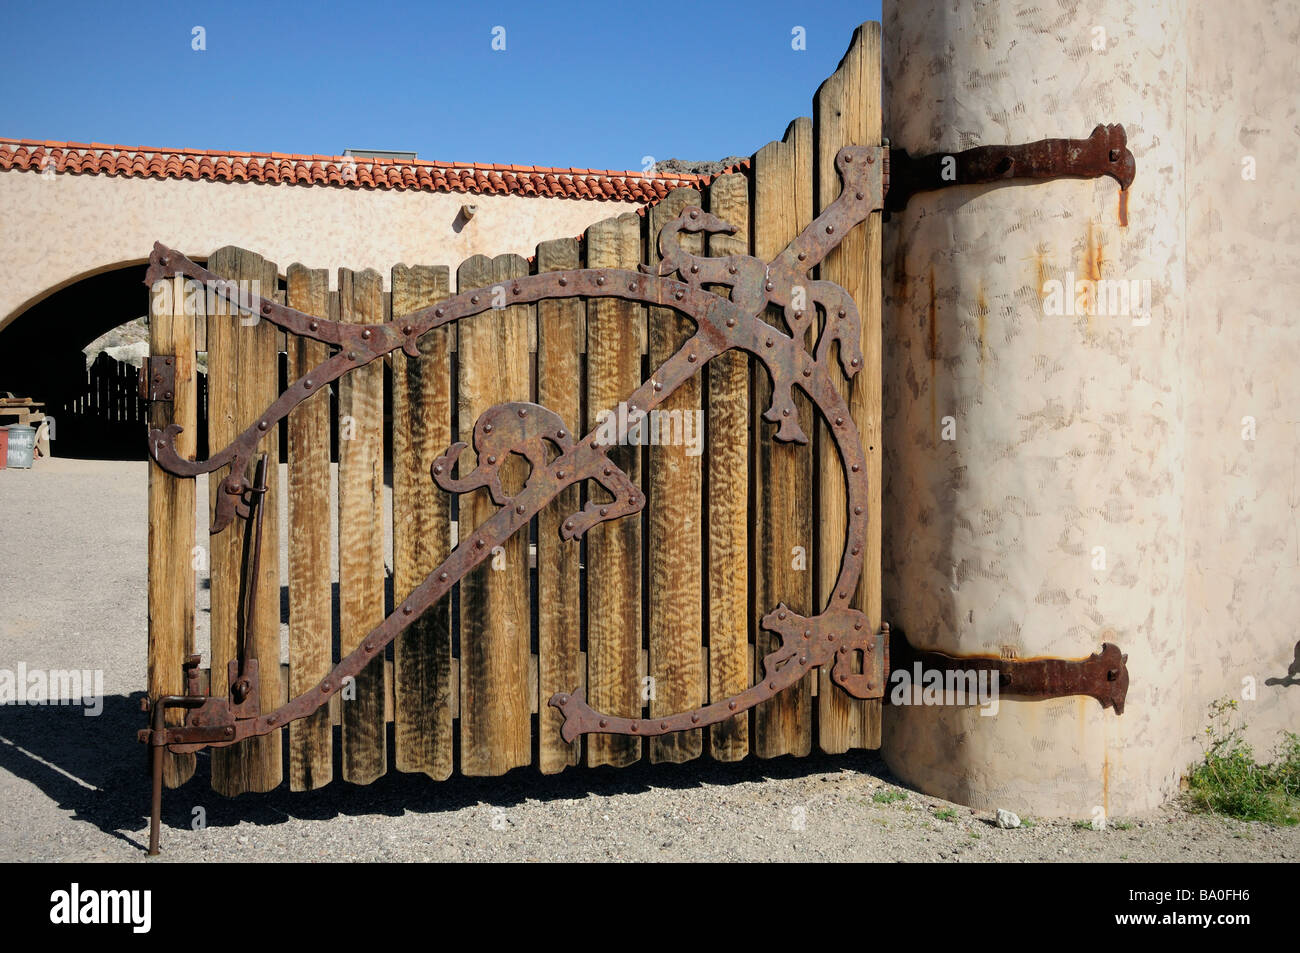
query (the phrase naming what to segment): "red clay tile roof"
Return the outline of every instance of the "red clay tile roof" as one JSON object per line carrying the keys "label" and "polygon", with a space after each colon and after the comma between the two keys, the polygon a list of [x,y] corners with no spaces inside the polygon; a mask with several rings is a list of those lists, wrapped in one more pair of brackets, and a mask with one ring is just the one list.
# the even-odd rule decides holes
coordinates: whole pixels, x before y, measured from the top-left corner
{"label": "red clay tile roof", "polygon": [[55,172],[149,178],[255,182],[496,195],[504,194],[642,203],[657,201],[677,187],[697,188],[707,184],[710,177],[686,174],[652,178],[636,172],[393,159],[171,149],[0,138],[0,171],[15,169],[42,172],[52,164]]}

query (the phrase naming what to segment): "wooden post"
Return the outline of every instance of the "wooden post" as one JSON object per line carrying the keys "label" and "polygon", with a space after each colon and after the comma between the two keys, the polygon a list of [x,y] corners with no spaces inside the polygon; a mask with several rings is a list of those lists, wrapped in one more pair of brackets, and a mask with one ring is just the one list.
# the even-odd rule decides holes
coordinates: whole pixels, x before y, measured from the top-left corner
{"label": "wooden post", "polygon": [[[860,307],[863,368],[850,384],[836,377],[862,439],[866,460],[868,522],[862,579],[851,604],[865,613],[874,631],[881,622],[881,286],[881,212],[873,212],[860,228],[851,229],[821,265],[820,277],[843,286]],[[831,204],[841,192],[841,183],[833,161],[843,145],[878,145],[881,139],[880,24],[872,22],[859,26],[836,72],[820,87],[815,100],[816,145],[819,187],[818,212]],[[819,420],[818,476],[820,489],[818,564],[819,608],[828,603],[843,553],[848,514],[842,462],[823,421]],[[854,748],[879,748],[882,700],[855,700],[833,685],[828,667],[820,671],[818,729],[821,750],[834,754]]]}
{"label": "wooden post", "polygon": [[[341,655],[350,654],[385,616],[383,418],[383,363],[374,362],[349,372],[339,382],[339,590]],[[386,684],[384,658],[376,657],[356,676],[353,699],[346,688],[341,694],[343,778],[353,783],[369,784],[386,772],[387,758],[385,708]],[[340,321],[369,324],[383,321],[382,280],[377,271],[338,269]]]}
{"label": "wooden post", "polygon": [[[208,323],[210,406],[209,429],[209,456],[225,448],[278,397],[277,327],[218,298]],[[279,626],[278,439],[274,430],[264,437],[257,451],[268,453],[267,492],[260,504],[265,511],[260,577],[245,582],[259,587],[258,612],[249,635],[259,661],[261,711],[278,708],[281,691],[278,671],[280,652]],[[246,522],[238,517],[218,534],[210,535],[211,633],[211,694],[223,697],[227,692],[227,664],[237,656],[243,621],[241,617],[244,577]],[[267,735],[250,738],[233,746],[212,750],[212,788],[227,796],[274,789],[281,782],[283,773],[279,728]],[[261,296],[273,299],[277,282],[277,267],[254,253],[230,246],[216,250],[208,259],[208,268],[219,277],[257,284]],[[214,510],[226,470],[221,469],[209,476],[211,514]],[[254,458],[243,476],[251,486],[256,462]]]}
{"label": "wooden post", "polygon": [[[289,623],[289,695],[295,697],[312,689],[332,668],[333,625],[331,547],[330,389],[323,388],[292,411],[288,419],[288,541],[290,614]],[[290,723],[290,789],[311,790],[329,783],[333,778],[332,733],[329,706],[323,707],[307,718]],[[285,275],[288,306],[324,318],[329,318],[328,270],[311,270],[294,263]],[[329,356],[325,343],[288,335],[288,378],[293,381],[312,370]]]}
{"label": "wooden post", "polygon": [[[771,401],[771,381],[765,369],[756,366],[752,411],[754,422],[755,541],[752,548],[756,555],[755,592],[751,616],[761,616],[783,602],[800,614],[813,613],[812,446],[775,441],[776,425],[761,419]],[[783,142],[768,143],[754,157],[753,200],[754,255],[770,262],[812,219],[812,124],[808,118],[792,121]],[[755,708],[753,750],[759,757],[810,753],[812,737],[811,683],[806,677]],[[759,627],[755,619],[755,669],[761,665],[761,658],[779,645],[779,637]],[[803,431],[811,440],[813,419],[810,402],[796,389],[794,397]],[[765,317],[768,322],[787,331],[781,310],[770,307]]]}
{"label": "wooden post", "polygon": [[[172,475],[149,460],[148,607],[148,694],[151,699],[185,692],[182,663],[194,650],[195,599],[195,480]],[[197,433],[194,334],[195,320],[202,320],[202,294],[191,295],[188,300],[197,303],[198,313],[187,309],[186,280],[178,278],[156,282],[150,293],[150,355],[169,356],[174,360],[175,389],[171,399],[154,401],[149,408],[149,426],[160,430],[175,422],[183,428],[176,440],[176,450],[185,459],[195,459]],[[164,783],[169,787],[178,787],[193,775],[196,763],[195,754],[169,754],[164,761]],[[177,709],[168,713],[168,724],[181,724],[185,711]]]}
{"label": "wooden post", "polygon": [[[446,326],[427,331],[419,340],[420,357],[412,358],[401,351],[393,352],[393,545],[394,605],[402,601],[451,553],[450,496],[433,483],[429,467],[451,442],[451,343],[455,329]],[[394,641],[394,711],[395,764],[399,771],[424,773],[437,780],[447,779],[453,770],[452,663],[451,600],[449,595],[427,611]],[[448,267],[396,266],[392,270],[392,315],[396,319],[448,297],[450,277]]]}
{"label": "wooden post", "polygon": [[[595,525],[587,534],[588,701],[594,709],[623,717],[642,717],[639,663],[642,642],[641,513]],[[587,433],[598,424],[597,416],[605,412],[618,412],[618,405],[641,384],[645,308],[620,299],[594,299],[587,301]],[[587,267],[635,269],[641,258],[640,218],[630,213],[591,225],[586,232]],[[641,738],[593,733],[587,740],[588,765],[626,765],[640,759]],[[640,447],[613,447],[608,455],[637,485],[641,482]],[[606,502],[611,496],[602,488],[589,483],[590,498]]]}
{"label": "wooden post", "polygon": [[[581,542],[563,540],[559,534],[564,519],[581,509],[581,488],[576,485],[566,488],[538,514],[537,547],[539,769],[544,773],[554,773],[579,762],[581,738],[566,744],[560,734],[564,716],[546,703],[555,692],[571,692],[584,686],[581,650],[582,611],[580,567]],[[580,298],[544,300],[537,305],[537,380],[538,402],[559,414],[571,432],[577,432],[582,425],[582,354],[585,344],[585,309]],[[577,239],[561,239],[537,245],[537,272],[580,268],[580,251]]]}
{"label": "wooden post", "polygon": [[[702,469],[700,456],[690,456],[685,445],[651,445],[648,452],[648,541],[649,579],[648,666],[653,688],[649,703],[651,718],[697,708],[703,701],[702,653],[703,605],[702,562]],[[664,399],[658,408],[660,424],[655,439],[672,438],[674,430],[683,441],[689,429],[701,446],[705,434],[695,431],[695,420],[701,416],[701,378],[694,375]],[[695,322],[671,309],[651,307],[647,314],[649,366],[653,371],[672,356],[695,334]],[[647,264],[658,264],[657,238],[660,229],[690,205],[700,205],[700,194],[693,189],[677,188],[647,212]],[[699,729],[653,737],[649,745],[650,762],[682,762],[698,757],[702,750],[702,733]],[[703,235],[681,233],[679,245],[689,253],[703,254]]]}
{"label": "wooden post", "polygon": [[[461,676],[460,713],[461,769],[465,775],[496,775],[531,762],[528,537],[519,531],[461,580]],[[458,459],[459,474],[468,474],[477,463],[472,444],[472,431],[480,414],[501,402],[530,399],[529,330],[534,305],[499,307],[458,322],[459,394],[459,439],[471,444]],[[515,254],[491,259],[478,255],[461,264],[457,278],[460,291],[483,288],[485,293],[507,301],[511,279],[528,274],[527,262]],[[485,488],[459,496],[459,538],[461,546],[497,509]],[[513,454],[500,469],[506,493],[517,492],[527,475],[527,462]]]}
{"label": "wooden post", "polygon": [[[750,659],[749,542],[749,358],[743,351],[731,351],[709,361],[707,386],[708,426],[706,447],[707,473],[707,545],[709,669],[709,699],[711,703],[741,692],[753,684]],[[735,235],[710,235],[709,254],[714,257],[749,253],[749,222],[748,179],[739,173],[714,178],[708,190],[709,212],[738,227]],[[725,761],[742,760],[749,752],[749,713],[744,713],[710,728],[710,749],[714,758]]]}

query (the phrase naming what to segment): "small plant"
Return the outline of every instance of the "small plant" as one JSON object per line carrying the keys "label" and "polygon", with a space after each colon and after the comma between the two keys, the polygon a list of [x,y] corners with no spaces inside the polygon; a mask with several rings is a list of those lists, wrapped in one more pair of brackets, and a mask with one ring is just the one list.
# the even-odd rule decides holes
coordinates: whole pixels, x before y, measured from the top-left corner
{"label": "small plant", "polygon": [[1132,829],[1134,825],[1130,821],[1118,821],[1112,822],[1110,826],[1116,830],[1125,831]]}
{"label": "small plant", "polygon": [[1032,818],[1026,817],[1021,819],[1021,828],[1032,828],[1036,826],[1036,825]]}
{"label": "small plant", "polygon": [[981,834],[973,830],[969,832],[971,839],[976,840],[981,839]]}
{"label": "small plant", "polygon": [[1085,829],[1090,830],[1094,829],[1094,821],[1087,819],[1080,820],[1073,821],[1073,827],[1077,829]]}
{"label": "small plant", "polygon": [[907,799],[907,791],[896,790],[879,790],[873,793],[873,799],[876,803],[887,804]]}
{"label": "small plant", "polygon": [[1260,821],[1287,826],[1300,824],[1300,734],[1286,731],[1271,763],[1259,763],[1243,736],[1246,725],[1234,723],[1238,705],[1236,700],[1223,699],[1210,704],[1210,721],[1202,741],[1204,759],[1189,770],[1187,799],[1192,809],[1242,820]]}
{"label": "small plant", "polygon": [[937,811],[934,815],[936,819],[947,821],[951,821],[955,819],[956,815],[956,811],[948,808]]}

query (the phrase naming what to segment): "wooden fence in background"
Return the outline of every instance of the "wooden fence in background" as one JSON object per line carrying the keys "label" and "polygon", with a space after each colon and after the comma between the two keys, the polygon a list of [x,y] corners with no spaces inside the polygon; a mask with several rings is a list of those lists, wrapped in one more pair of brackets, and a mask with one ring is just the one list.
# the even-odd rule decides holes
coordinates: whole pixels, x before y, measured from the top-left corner
{"label": "wooden fence in background", "polygon": [[[602,488],[572,486],[410,628],[357,679],[354,700],[339,701],[281,732],[212,753],[212,785],[223,794],[270,790],[287,778],[293,789],[316,789],[336,777],[367,784],[393,767],[443,780],[453,773],[494,776],[527,764],[551,774],[570,766],[763,757],[879,746],[880,702],[855,700],[814,675],[751,711],[711,728],[649,739],[595,734],[566,744],[550,694],[583,688],[593,708],[634,718],[662,716],[734,694],[753,684],[754,666],[774,639],[756,621],[781,601],[810,616],[825,604],[841,556],[846,524],[844,479],[838,454],[798,393],[808,445],[777,444],[762,414],[771,388],[765,371],[734,351],[712,361],[661,409],[700,412],[706,426],[699,457],[679,446],[619,447],[610,454],[648,496],[643,512],[594,527],[580,543],[560,541],[558,524]],[[429,466],[454,440],[468,440],[478,414],[505,400],[537,400],[585,434],[603,409],[617,407],[693,330],[678,313],[615,299],[565,299],[490,311],[423,335],[418,359],[400,352],[348,374],[337,383],[337,413],[324,390],[297,408],[286,422],[287,465],[270,469],[258,613],[251,626],[261,662],[263,711],[310,688],[451,551],[458,538],[496,511],[484,490],[453,498],[432,483]],[[456,267],[396,265],[389,276],[340,268],[333,292],[326,272],[292,264],[285,272],[252,252],[226,247],[211,254],[207,266],[221,277],[258,280],[301,311],[343,321],[375,322],[428,306],[451,294],[536,272],[582,267],[634,268],[657,259],[657,231],[687,204],[698,204],[739,228],[734,236],[710,236],[707,253],[774,256],[840,192],[833,159],[841,145],[879,143],[879,31],[864,29],[815,99],[813,120],[801,119],[736,171],[714,177],[701,192],[679,188],[653,207],[596,223],[580,238],[543,242],[532,256],[473,257]],[[326,358],[327,346],[224,312],[186,314],[181,293],[171,316],[151,322],[153,352],[178,355],[176,400],[152,407],[154,427],[174,421],[187,427],[178,449],[205,456],[221,449],[279,395],[279,355],[286,354],[291,381]],[[193,646],[196,541],[209,549],[213,690],[224,692],[226,664],[236,653],[244,527],[241,520],[206,541],[194,540],[194,484],[150,466],[150,694],[181,691],[181,659]],[[853,604],[880,625],[880,219],[876,212],[822,264],[819,276],[845,285],[862,310],[864,371],[845,387],[867,454],[871,496],[867,568]],[[194,356],[207,351],[208,447],[194,446]],[[194,772],[194,756],[171,756],[165,777],[175,787]],[[280,537],[287,537],[287,616],[281,609]],[[337,491],[331,484],[330,438],[338,437]],[[288,494],[288,526],[277,519],[279,495]],[[385,566],[385,526],[392,532],[391,577]],[[260,447],[278,459],[277,433]],[[281,653],[281,625],[288,628],[287,658]]]}

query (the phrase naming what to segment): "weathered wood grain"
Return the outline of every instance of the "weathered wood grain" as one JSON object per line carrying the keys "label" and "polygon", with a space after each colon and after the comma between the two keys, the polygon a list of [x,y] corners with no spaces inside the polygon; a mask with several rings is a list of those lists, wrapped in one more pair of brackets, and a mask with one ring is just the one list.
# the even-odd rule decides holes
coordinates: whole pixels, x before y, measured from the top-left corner
{"label": "weathered wood grain", "polygon": [[[338,383],[339,439],[339,510],[338,531],[340,654],[349,654],[385,616],[383,418],[383,364],[374,362],[347,373]],[[384,712],[386,685],[383,659],[377,656],[360,672],[351,690],[342,691],[342,752],[344,780],[366,785],[386,773],[387,745]],[[374,323],[383,320],[382,279],[378,271],[338,269],[340,321],[355,323]]]}
{"label": "weathered wood grain", "polygon": [[[752,550],[756,555],[754,614],[761,617],[783,601],[793,610],[806,615],[814,611],[812,600],[813,537],[812,512],[812,446],[775,441],[776,425],[761,419],[771,400],[771,381],[763,367],[755,369],[753,414],[754,426],[755,537]],[[807,117],[792,121],[783,141],[770,143],[755,153],[752,205],[755,256],[770,262],[812,219],[812,123]],[[753,750],[760,758],[786,754],[805,755],[811,751],[812,731],[811,681],[807,676],[775,697],[755,707]],[[755,666],[780,643],[775,635],[758,627],[755,639]],[[804,434],[813,434],[811,404],[796,388],[794,398]],[[772,324],[785,329],[781,310],[770,308],[765,317]]]}
{"label": "weathered wood grain", "polygon": [[[435,485],[429,473],[433,460],[450,446],[452,417],[451,340],[455,329],[446,326],[426,332],[419,340],[420,357],[412,358],[399,350],[392,355],[393,499],[393,563],[395,604],[402,602],[451,552],[450,496]],[[453,768],[452,665],[451,600],[448,596],[418,619],[394,641],[394,724],[395,764],[399,771],[424,773],[437,780],[448,778]],[[397,265],[391,272],[392,314],[397,318],[448,297],[450,277],[447,267]]]}
{"label": "weathered wood grain", "polygon": [[[148,697],[184,693],[183,660],[194,651],[195,598],[195,480],[171,475],[150,459],[148,467],[149,532],[148,537]],[[173,422],[184,428],[176,439],[176,451],[188,460],[195,457],[197,428],[194,327],[204,320],[202,294],[186,295],[186,280],[178,278],[157,282],[150,292],[150,355],[169,356],[174,360],[175,389],[171,400],[157,400],[149,405],[149,427],[161,430]],[[164,784],[175,788],[192,777],[197,762],[194,754],[167,754],[164,763]],[[168,712],[168,724],[181,724],[185,711],[177,709]],[[197,303],[198,312],[186,307],[186,300]]]}
{"label": "weathered wood grain", "polygon": [[[218,534],[210,535],[211,633],[212,670],[216,673],[214,695],[227,694],[227,663],[237,655],[244,624],[242,613],[245,584],[258,586],[257,612],[248,643],[260,666],[273,674],[280,661],[279,536],[278,501],[278,435],[273,428],[259,443],[258,454],[267,453],[267,491],[260,505],[265,509],[260,577],[244,579],[246,522],[238,518]],[[224,448],[275,400],[279,392],[277,333],[275,326],[228,304],[218,302],[208,318],[209,416],[209,456]],[[212,785],[215,790],[230,797],[247,791],[268,791],[279,785],[283,775],[280,729],[226,748],[212,750]],[[217,276],[243,282],[263,297],[273,298],[277,284],[277,266],[254,253],[228,245],[209,256],[208,267]],[[280,680],[272,677],[260,679],[260,702],[263,713],[279,706]],[[225,468],[208,478],[213,512]],[[256,454],[244,473],[245,483],[251,486],[256,466]]]}
{"label": "weathered wood grain", "polygon": [[[695,425],[702,415],[701,378],[696,374],[661,401],[648,454],[648,516],[647,525],[649,573],[648,666],[653,690],[649,701],[650,717],[673,714],[701,706],[703,699],[702,465],[700,456],[690,454],[684,440],[692,434],[698,452],[704,436]],[[673,309],[653,307],[647,313],[649,366],[653,370],[674,355],[695,332],[695,323]],[[647,264],[659,263],[657,240],[660,230],[687,206],[699,206],[701,197],[695,189],[677,188],[648,210]],[[684,762],[702,754],[702,733],[699,729],[654,737],[649,744],[650,762]],[[679,234],[679,245],[690,253],[703,254],[702,234]]]}
{"label": "weathered wood grain", "polygon": [[[748,354],[733,350],[709,361],[707,382],[708,426],[705,456],[707,475],[707,544],[709,672],[709,702],[715,702],[746,689],[753,683],[749,638],[752,624],[749,596],[749,439],[750,419]],[[714,178],[708,189],[709,212],[738,227],[735,235],[710,235],[709,255],[715,257],[749,253],[749,182],[743,174],[734,173]],[[749,712],[710,727],[710,752],[715,759],[726,761],[742,760],[749,752]]]}
{"label": "weathered wood grain", "polygon": [[[332,615],[330,425],[329,389],[323,388],[292,411],[288,419],[288,469],[289,696],[294,697],[312,689],[332,668]],[[311,790],[328,784],[333,778],[332,732],[328,707],[322,707],[309,717],[289,724],[290,789]],[[311,270],[296,263],[286,273],[287,304],[301,312],[329,318],[328,270]],[[322,342],[290,335],[287,340],[288,376],[291,382],[312,370],[328,357],[328,347]]]}
{"label": "weathered wood grain", "polygon": [[[576,485],[567,488],[538,514],[537,542],[539,767],[543,773],[554,773],[580,761],[581,738],[567,744],[559,734],[564,718],[559,711],[546,703],[555,692],[572,692],[585,684],[581,653],[582,608],[580,566],[581,542],[561,540],[560,529],[565,518],[581,509],[581,488]],[[585,346],[585,307],[579,298],[539,301],[537,308],[537,402],[557,412],[573,433],[582,425],[582,353]],[[580,251],[577,239],[563,239],[539,243],[535,259],[538,273],[580,267]]]}
{"label": "weathered wood grain", "polygon": [[[461,704],[460,709],[461,771],[468,775],[497,775],[531,762],[531,724],[529,706],[529,638],[530,626],[528,538],[522,530],[460,581]],[[457,463],[460,475],[467,475],[477,463],[472,444],[473,427],[481,414],[501,402],[530,399],[529,328],[535,305],[500,307],[458,322],[459,438],[469,444]],[[484,287],[484,293],[508,300],[510,280],[528,274],[527,262],[515,254],[490,259],[478,255],[461,264],[456,278],[460,292]],[[459,497],[459,538],[464,545],[473,532],[498,510],[485,488]],[[513,454],[500,469],[506,493],[517,492],[527,475],[527,462]]]}
{"label": "weathered wood grain", "polygon": [[[848,232],[821,265],[820,277],[845,287],[860,308],[863,367],[852,382],[838,381],[863,441],[869,490],[867,501],[868,529],[864,550],[863,578],[851,603],[866,614],[871,626],[879,628],[881,608],[881,241],[881,212],[874,212],[864,224]],[[841,183],[834,164],[837,151],[847,144],[877,145],[881,138],[880,26],[869,22],[858,28],[836,72],[820,88],[815,99],[816,148],[819,183],[818,212],[831,204],[840,193]],[[843,467],[824,420],[819,419],[818,480],[820,484],[818,566],[818,606],[827,605],[844,550],[848,517]],[[881,700],[856,700],[834,686],[827,668],[821,669],[818,696],[818,733],[821,750],[831,753],[880,745]]]}
{"label": "weathered wood grain", "polygon": [[[588,702],[597,710],[624,717],[641,717],[642,705],[639,659],[642,645],[642,515],[638,513],[594,526],[587,534],[587,560]],[[596,427],[601,413],[612,412],[641,384],[641,360],[645,330],[645,308],[616,298],[587,301],[587,432]],[[588,268],[636,268],[641,258],[641,221],[632,213],[590,225],[585,240]],[[604,764],[623,766],[640,758],[641,738],[593,733],[587,737],[587,763],[592,766]],[[641,484],[641,456],[639,447],[618,446],[610,449],[609,457],[636,483]],[[589,498],[602,502],[612,499],[604,488],[588,483]]]}

